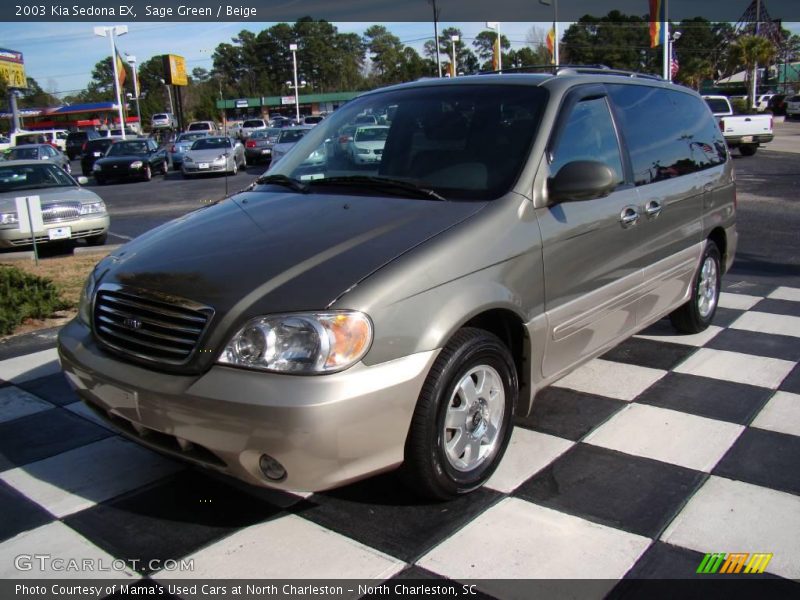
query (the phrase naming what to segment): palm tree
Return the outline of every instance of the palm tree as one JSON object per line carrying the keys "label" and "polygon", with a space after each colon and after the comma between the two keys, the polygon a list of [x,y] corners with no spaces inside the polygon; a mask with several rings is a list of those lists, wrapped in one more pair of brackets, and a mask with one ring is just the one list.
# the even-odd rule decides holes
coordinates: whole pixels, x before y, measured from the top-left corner
{"label": "palm tree", "polygon": [[[745,35],[738,38],[731,46],[729,55],[731,63],[738,67],[741,67],[745,69],[747,81],[752,76],[751,74],[757,65],[767,66],[776,56],[777,50],[773,44],[767,39],[762,37],[749,35]],[[749,106],[754,106],[756,100],[752,96],[752,83],[748,87],[748,92]]]}

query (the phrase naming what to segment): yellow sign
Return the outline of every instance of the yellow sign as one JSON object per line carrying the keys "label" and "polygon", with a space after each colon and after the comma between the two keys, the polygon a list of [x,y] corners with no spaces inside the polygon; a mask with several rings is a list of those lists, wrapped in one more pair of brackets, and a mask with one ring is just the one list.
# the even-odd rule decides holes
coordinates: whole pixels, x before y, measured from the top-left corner
{"label": "yellow sign", "polygon": [[188,80],[186,70],[186,66],[184,57],[170,54],[164,56],[164,60],[165,78],[168,84],[173,85],[185,86],[188,85]]}
{"label": "yellow sign", "polygon": [[24,69],[23,55],[19,52],[0,48],[0,75],[6,82],[9,88],[27,88],[27,81]]}

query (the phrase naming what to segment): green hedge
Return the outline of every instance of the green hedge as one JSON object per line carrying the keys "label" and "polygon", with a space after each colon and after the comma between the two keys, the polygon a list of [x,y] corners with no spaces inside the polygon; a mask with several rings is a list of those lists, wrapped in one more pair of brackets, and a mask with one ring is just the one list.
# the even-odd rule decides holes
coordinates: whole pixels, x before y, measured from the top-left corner
{"label": "green hedge", "polygon": [[0,266],[0,335],[6,335],[12,333],[15,328],[27,318],[45,318],[51,316],[57,311],[69,308],[69,304],[59,298],[59,294],[54,284],[49,280],[26,273],[15,267],[5,266]]}

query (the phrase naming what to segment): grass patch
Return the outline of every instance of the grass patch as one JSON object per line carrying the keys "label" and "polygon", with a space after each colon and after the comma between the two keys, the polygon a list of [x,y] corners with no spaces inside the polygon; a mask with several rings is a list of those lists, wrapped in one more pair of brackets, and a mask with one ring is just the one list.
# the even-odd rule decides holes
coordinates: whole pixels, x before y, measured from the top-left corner
{"label": "grass patch", "polygon": [[53,258],[40,259],[38,267],[33,261],[15,261],[11,263],[4,263],[0,254],[0,335],[29,331],[53,325],[46,319],[59,316],[62,321],[75,315],[82,288],[89,274],[97,262],[104,257],[99,254],[80,254]]}

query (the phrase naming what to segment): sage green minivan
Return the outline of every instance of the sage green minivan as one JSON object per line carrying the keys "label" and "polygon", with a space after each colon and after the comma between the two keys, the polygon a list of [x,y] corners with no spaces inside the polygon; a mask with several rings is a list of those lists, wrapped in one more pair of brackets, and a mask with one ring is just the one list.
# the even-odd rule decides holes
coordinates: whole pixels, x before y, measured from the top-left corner
{"label": "sage green minivan", "polygon": [[[481,487],[501,461],[512,431],[512,416],[529,414],[538,391],[667,314],[680,332],[701,332],[715,316],[722,274],[731,266],[737,242],[735,184],[726,145],[706,104],[695,92],[655,78],[605,70],[564,68],[553,74],[506,74],[419,81],[366,93],[336,111],[309,132],[247,190],[150,231],[101,260],[85,285],[78,317],[61,331],[58,347],[64,371],[84,401],[125,435],[145,445],[257,485],[292,490],[324,490],[396,468],[420,494],[448,499]],[[386,128],[370,144],[350,145],[347,136],[376,124]]]}

